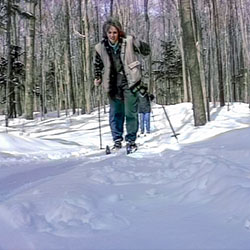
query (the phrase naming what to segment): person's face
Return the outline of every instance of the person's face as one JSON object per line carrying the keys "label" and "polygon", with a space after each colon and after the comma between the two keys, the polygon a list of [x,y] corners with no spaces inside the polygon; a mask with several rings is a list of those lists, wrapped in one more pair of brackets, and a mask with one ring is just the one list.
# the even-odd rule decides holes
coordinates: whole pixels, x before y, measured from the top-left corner
{"label": "person's face", "polygon": [[117,28],[113,26],[111,26],[108,31],[107,34],[109,41],[113,44],[115,44],[118,40],[119,36]]}
{"label": "person's face", "polygon": [[145,89],[143,89],[139,92],[142,92],[140,93],[144,95],[145,93]]}
{"label": "person's face", "polygon": [[143,96],[146,92],[146,89],[145,88],[141,88],[140,91],[140,92]]}

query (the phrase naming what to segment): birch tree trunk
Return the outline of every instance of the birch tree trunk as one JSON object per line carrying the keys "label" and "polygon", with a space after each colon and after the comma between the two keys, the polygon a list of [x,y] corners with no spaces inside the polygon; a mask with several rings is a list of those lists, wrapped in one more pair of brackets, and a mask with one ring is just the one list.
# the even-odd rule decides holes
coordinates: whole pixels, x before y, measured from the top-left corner
{"label": "birch tree trunk", "polygon": [[85,53],[86,71],[86,82],[85,87],[86,105],[86,112],[89,113],[90,113],[92,109],[91,100],[91,88],[93,84],[92,74],[91,67],[91,58],[90,43],[89,24],[88,14],[87,10],[88,6],[88,2],[89,1],[85,0],[82,2],[84,3],[83,7],[84,17],[84,21],[85,39]]}
{"label": "birch tree trunk", "polygon": [[39,94],[40,100],[40,105],[41,119],[45,118],[44,117],[45,111],[44,99],[45,93],[44,89],[45,83],[45,78],[44,71],[45,73],[44,66],[44,53],[43,36],[42,21],[43,17],[42,12],[42,0],[39,0],[39,20],[40,44],[40,96]]}
{"label": "birch tree trunk", "polygon": [[27,53],[26,62],[26,73],[25,92],[25,118],[28,119],[33,119],[34,103],[34,92],[35,70],[35,27],[36,29],[35,20],[35,15],[37,2],[35,1],[31,1],[29,5],[31,15],[28,20],[28,30],[29,34],[27,35],[26,42],[26,55]]}
{"label": "birch tree trunk", "polygon": [[73,78],[72,69],[73,65],[72,64],[71,47],[70,34],[70,5],[69,0],[65,0],[66,22],[66,47],[67,53],[68,67],[69,79],[68,77],[69,83],[69,94],[70,98],[69,102],[71,107],[72,105],[72,111],[74,115],[76,111],[76,106],[74,90]]}
{"label": "birch tree trunk", "polygon": [[[100,12],[98,6],[98,0],[94,0],[95,6],[94,5],[96,18],[96,23],[94,23],[95,39],[95,43],[98,43],[101,39],[100,33],[101,35],[100,26],[101,28],[100,19]],[[113,8],[112,6],[112,10],[113,12]],[[113,7],[113,2],[112,5]],[[83,33],[83,28],[82,31]],[[78,0],[80,1],[82,0]],[[82,11],[81,12],[82,14]]]}
{"label": "birch tree trunk", "polygon": [[184,41],[185,41],[184,46],[184,51],[188,69],[190,74],[192,93],[193,106],[194,118],[194,126],[200,126],[205,125],[206,121],[206,114],[204,104],[204,100],[203,96],[199,65],[195,43],[195,40],[191,20],[191,11],[190,0],[179,0],[181,23]]}
{"label": "birch tree trunk", "polygon": [[[85,114],[86,112],[86,104],[85,85],[85,74],[84,72],[86,71],[85,54],[85,48],[84,44],[85,44],[84,40],[86,39],[85,35],[84,38],[80,38],[80,56],[81,60],[80,65],[80,85],[81,105],[80,103],[81,109],[81,114]],[[82,13],[82,0],[80,0],[78,1],[79,9],[79,14],[80,32],[82,34],[84,34],[83,20]]]}

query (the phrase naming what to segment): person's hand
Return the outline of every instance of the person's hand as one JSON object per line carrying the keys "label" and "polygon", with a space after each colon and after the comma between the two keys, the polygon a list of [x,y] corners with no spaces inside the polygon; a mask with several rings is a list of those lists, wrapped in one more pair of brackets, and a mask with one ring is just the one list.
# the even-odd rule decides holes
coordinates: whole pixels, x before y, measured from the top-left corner
{"label": "person's hand", "polygon": [[95,79],[94,81],[94,85],[97,86],[99,86],[101,84],[102,80],[100,79]]}

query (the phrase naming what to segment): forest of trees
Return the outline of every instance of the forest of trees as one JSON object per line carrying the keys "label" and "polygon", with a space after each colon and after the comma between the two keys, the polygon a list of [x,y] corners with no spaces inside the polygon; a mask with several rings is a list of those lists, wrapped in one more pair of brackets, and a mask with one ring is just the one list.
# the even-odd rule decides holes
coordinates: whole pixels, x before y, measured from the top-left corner
{"label": "forest of trees", "polygon": [[[209,103],[219,103],[221,107],[230,102],[239,102],[250,103],[249,53],[250,49],[250,0],[0,0],[0,113],[6,117],[6,127],[9,119],[21,116],[27,119],[33,119],[34,112],[40,112],[43,119],[49,111],[57,111],[59,116],[61,110],[71,111],[75,114],[90,113],[98,105],[97,90],[93,83],[93,67],[94,45],[102,39],[102,25],[108,16],[117,16],[121,22],[126,33],[134,35],[150,44],[151,48],[151,53],[149,57],[141,58],[143,69],[143,81],[155,95],[157,104],[173,104],[192,101],[196,126],[203,125],[210,120],[209,109]],[[101,92],[101,101],[103,106],[107,101],[107,96]]]}

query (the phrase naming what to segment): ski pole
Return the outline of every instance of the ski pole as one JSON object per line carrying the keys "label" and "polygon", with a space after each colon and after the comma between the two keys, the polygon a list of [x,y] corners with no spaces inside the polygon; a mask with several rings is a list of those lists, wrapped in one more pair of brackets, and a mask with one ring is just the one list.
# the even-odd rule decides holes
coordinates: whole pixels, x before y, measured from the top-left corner
{"label": "ski pole", "polygon": [[[152,123],[154,131],[155,129],[155,121],[154,117],[153,108],[151,104],[152,104],[152,102],[150,103],[151,107],[151,112],[150,113],[152,114],[150,114],[152,117],[152,121],[153,119]],[[154,125],[153,126],[153,124],[154,124]]]}
{"label": "ski pole", "polygon": [[99,131],[100,145],[100,149],[104,149],[102,147],[102,139],[101,124],[101,117],[100,113],[101,97],[101,91],[99,90],[100,88],[100,86],[98,90],[98,86],[97,88],[98,102],[98,115],[99,127]]}
{"label": "ski pole", "polygon": [[151,105],[151,115],[153,119],[153,122],[155,122],[154,118],[153,109]]}
{"label": "ski pole", "polygon": [[162,107],[164,111],[166,117],[169,123],[171,129],[173,133],[174,134],[170,136],[177,138],[176,139],[178,143],[178,139],[177,136],[181,134],[177,133],[176,133],[172,125],[168,115],[164,106],[163,104]]}

